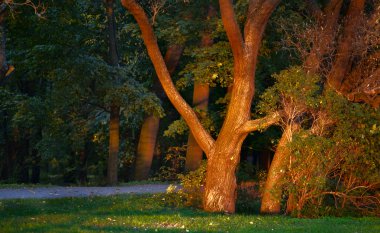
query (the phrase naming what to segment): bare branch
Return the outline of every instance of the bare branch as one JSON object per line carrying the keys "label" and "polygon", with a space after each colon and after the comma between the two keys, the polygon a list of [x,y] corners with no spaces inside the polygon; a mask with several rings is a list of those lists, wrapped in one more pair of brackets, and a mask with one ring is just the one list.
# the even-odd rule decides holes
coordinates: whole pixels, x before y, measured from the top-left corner
{"label": "bare branch", "polygon": [[279,112],[275,112],[263,118],[248,121],[244,124],[242,125],[240,129],[241,133],[247,133],[260,130],[263,130],[279,122],[281,118]]}
{"label": "bare branch", "polygon": [[32,8],[37,16],[41,18],[45,18],[44,17],[43,15],[46,13],[47,7],[40,1],[42,0],[38,0],[38,3],[35,3],[31,0],[18,1],[10,0],[4,0],[2,4],[1,5],[1,12],[2,12],[6,9],[3,9],[3,5],[7,5],[6,6],[13,11],[15,7],[23,6],[27,6]]}
{"label": "bare branch", "polygon": [[133,15],[141,30],[143,39],[148,51],[149,56],[155,68],[158,77],[165,92],[172,103],[177,110],[185,120],[189,127],[197,142],[205,153],[208,154],[214,144],[214,140],[208,132],[204,128],[193,110],[179,94],[174,85],[162,55],[159,49],[156,38],[149,20],[144,11],[139,4],[137,4],[135,0],[121,0],[122,5]]}

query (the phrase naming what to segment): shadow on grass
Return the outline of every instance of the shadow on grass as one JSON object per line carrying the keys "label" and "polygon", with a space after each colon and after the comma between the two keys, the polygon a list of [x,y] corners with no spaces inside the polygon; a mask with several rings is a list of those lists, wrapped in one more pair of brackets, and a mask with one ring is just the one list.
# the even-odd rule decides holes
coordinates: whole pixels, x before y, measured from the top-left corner
{"label": "shadow on grass", "polygon": [[189,208],[173,208],[165,207],[159,196],[145,195],[121,195],[119,196],[83,198],[72,198],[37,200],[8,200],[0,201],[0,232],[77,232],[186,232],[188,227],[190,232],[274,232],[278,233],[295,232],[324,232],[328,233],[343,232],[380,232],[380,223],[379,219],[367,218],[358,219],[346,218],[297,219],[281,216],[237,215],[212,214]]}

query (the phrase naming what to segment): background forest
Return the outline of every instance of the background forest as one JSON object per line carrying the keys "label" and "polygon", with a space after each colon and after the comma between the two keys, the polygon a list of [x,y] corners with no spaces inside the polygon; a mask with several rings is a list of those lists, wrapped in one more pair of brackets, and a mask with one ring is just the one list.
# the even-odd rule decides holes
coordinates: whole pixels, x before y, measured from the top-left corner
{"label": "background forest", "polygon": [[[199,192],[205,181],[205,154],[184,120],[168,99],[161,86],[141,36],[139,26],[131,14],[117,0],[1,1],[0,14],[0,64],[0,183],[37,183],[67,185],[113,185],[136,180],[179,181],[186,188],[178,194],[169,194],[169,204],[200,206],[202,197]],[[248,133],[242,145],[236,172],[238,186],[237,211],[251,211],[261,202],[261,213],[274,213],[285,212],[300,216],[317,216],[329,214],[380,215],[380,111],[380,6],[378,1],[345,0],[317,1],[292,0],[281,2],[269,19],[260,46],[254,81],[254,96],[249,117],[260,120],[256,131]],[[224,28],[218,1],[174,0],[138,0],[151,22],[168,70],[176,87],[191,106],[205,129],[214,139],[219,136],[229,105],[234,84],[234,55]],[[250,3],[256,1],[236,0],[233,4],[238,25],[243,29]]]}

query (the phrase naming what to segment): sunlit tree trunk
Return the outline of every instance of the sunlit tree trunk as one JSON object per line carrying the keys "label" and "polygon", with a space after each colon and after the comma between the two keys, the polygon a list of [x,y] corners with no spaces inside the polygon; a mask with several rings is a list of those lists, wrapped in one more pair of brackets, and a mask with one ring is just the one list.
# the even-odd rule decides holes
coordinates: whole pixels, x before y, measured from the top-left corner
{"label": "sunlit tree trunk", "polygon": [[[148,178],[151,167],[155,149],[156,145],[156,142],[159,130],[160,118],[154,115],[151,115],[146,117],[144,121],[140,132],[140,136],[137,149],[137,154],[135,166],[134,179],[137,180],[144,180]],[[164,60],[167,66],[170,74],[173,74],[181,56],[183,51],[184,47],[183,45],[172,45],[168,47]],[[154,88],[156,94],[161,100],[165,99],[162,88],[158,83]]]}
{"label": "sunlit tree trunk", "polygon": [[[120,125],[120,105],[112,104],[110,108],[109,136],[109,153],[107,169],[107,185],[113,185],[117,184],[118,180],[118,159],[120,139],[119,131]],[[108,25],[109,62],[110,66],[117,66],[119,61],[117,48],[116,31],[116,26],[114,12],[114,0],[106,0],[105,2]]]}
{"label": "sunlit tree trunk", "polygon": [[277,146],[274,156],[269,169],[263,192],[263,196],[261,201],[261,205],[260,212],[266,214],[276,214],[280,213],[281,209],[281,205],[283,185],[283,179],[288,166],[291,154],[287,145],[292,139],[293,133],[299,129],[299,125],[290,124],[286,126]]}
{"label": "sunlit tree trunk", "polygon": [[152,115],[145,118],[145,119],[141,129],[139,141],[137,151],[137,155],[136,159],[134,179],[137,180],[144,180],[148,178],[153,158],[159,126],[160,119],[156,116]]}
{"label": "sunlit tree trunk", "polygon": [[[199,168],[200,165],[203,157],[203,151],[201,147],[199,146],[194,137],[191,133],[189,133],[186,156],[185,167],[186,171],[193,171]],[[209,92],[209,88],[208,84],[196,83],[194,84],[193,99],[193,105],[198,109],[202,111],[200,115],[204,115],[199,117],[206,117],[204,116],[207,110],[208,104]]]}
{"label": "sunlit tree trunk", "polygon": [[[323,64],[323,60],[325,56],[333,51],[334,47],[334,40],[336,37],[339,17],[343,1],[341,0],[331,0],[322,11],[314,0],[307,0],[306,2],[310,12],[315,18],[320,26],[321,25],[317,40],[314,44],[309,54],[304,62],[303,66],[307,73],[311,74],[315,74],[319,72]],[[286,144],[291,140],[293,134],[300,128],[289,125],[285,127],[285,128],[275,152],[274,157],[269,169],[267,179],[264,188],[260,212],[267,214],[278,214],[281,210],[281,205],[283,185],[282,179],[284,176],[287,169],[289,160],[291,153],[287,148]],[[286,212],[290,213],[294,207],[293,198],[289,198]]]}
{"label": "sunlit tree trunk", "polygon": [[[186,156],[185,167],[185,171],[193,171],[199,168],[203,157],[203,149],[199,146],[191,132],[190,131],[188,139]],[[193,106],[197,108],[197,109],[201,111],[200,118],[205,117],[206,112],[207,112],[209,96],[210,90],[209,85],[205,83],[201,83],[196,81],[194,84],[193,97]],[[201,43],[201,47],[210,47],[213,43],[212,35],[210,31],[203,32]],[[207,17],[208,20],[215,17],[216,13],[215,9],[211,6],[209,6]]]}
{"label": "sunlit tree trunk", "polygon": [[234,56],[234,79],[231,99],[223,126],[216,141],[211,136],[204,128],[195,113],[179,94],[174,85],[159,49],[152,27],[143,9],[133,0],[122,0],[122,4],[135,18],[140,27],[143,39],[159,79],[169,99],[188,125],[197,142],[208,158],[205,191],[203,203],[204,209],[211,212],[223,212],[234,213],[236,197],[236,167],[240,159],[241,145],[249,132],[265,128],[277,122],[279,117],[277,112],[262,119],[250,120],[250,110],[254,93],[255,72],[258,53],[264,30],[271,14],[280,1],[276,0],[250,1],[247,19],[243,36],[235,17],[232,1],[228,0],[219,0],[222,15],[222,19]]}

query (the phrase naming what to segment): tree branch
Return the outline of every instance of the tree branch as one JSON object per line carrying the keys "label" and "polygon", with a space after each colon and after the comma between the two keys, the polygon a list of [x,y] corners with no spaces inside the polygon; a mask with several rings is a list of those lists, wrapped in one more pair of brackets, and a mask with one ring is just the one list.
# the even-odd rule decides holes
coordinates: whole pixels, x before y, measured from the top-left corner
{"label": "tree branch", "polygon": [[210,151],[215,142],[211,136],[204,128],[197,117],[195,113],[192,109],[181,96],[176,89],[173,83],[165,62],[159,49],[153,29],[144,11],[139,4],[137,4],[135,0],[121,0],[122,5],[133,15],[139,26],[142,33],[142,37],[148,51],[149,56],[155,68],[155,70],[163,88],[169,99],[174,106],[187,123],[198,144],[207,155]]}
{"label": "tree branch", "polygon": [[219,0],[220,9],[223,23],[228,39],[229,39],[235,61],[237,61],[242,58],[244,44],[241,32],[238,23],[237,23],[233,6],[232,0]]}
{"label": "tree branch", "polygon": [[244,30],[244,39],[247,46],[251,45],[251,44],[258,48],[260,47],[255,44],[260,42],[270,16],[281,0],[250,0],[246,24]]}
{"label": "tree branch", "polygon": [[358,29],[361,23],[360,18],[362,15],[364,10],[365,0],[352,0],[349,7],[346,17],[346,23],[345,21],[343,36],[338,45],[336,57],[331,70],[327,77],[327,84],[338,92],[340,92],[341,86],[348,71],[351,67],[352,59],[355,43],[358,38]]}
{"label": "tree branch", "polygon": [[248,121],[244,124],[241,126],[240,131],[242,133],[247,133],[260,130],[263,130],[279,122],[281,118],[279,112],[275,112],[262,118]]}

